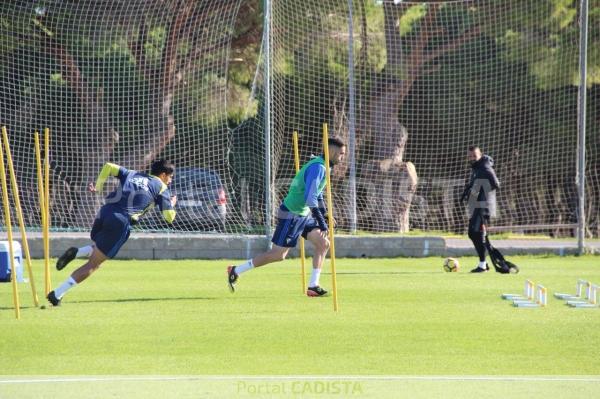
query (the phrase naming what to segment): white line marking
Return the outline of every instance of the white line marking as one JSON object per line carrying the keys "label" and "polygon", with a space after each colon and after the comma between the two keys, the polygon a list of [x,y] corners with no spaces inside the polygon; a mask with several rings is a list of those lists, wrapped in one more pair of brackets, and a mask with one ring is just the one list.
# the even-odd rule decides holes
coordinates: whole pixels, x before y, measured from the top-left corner
{"label": "white line marking", "polygon": [[272,380],[276,381],[297,380],[330,380],[383,381],[472,381],[519,382],[583,382],[600,383],[600,376],[532,376],[528,377],[518,376],[348,376],[344,375],[334,376],[297,375],[295,376],[123,376],[85,377],[55,377],[25,378],[13,377],[9,379],[0,379],[0,384],[20,384],[53,383],[91,382],[140,381],[223,381],[246,380]]}

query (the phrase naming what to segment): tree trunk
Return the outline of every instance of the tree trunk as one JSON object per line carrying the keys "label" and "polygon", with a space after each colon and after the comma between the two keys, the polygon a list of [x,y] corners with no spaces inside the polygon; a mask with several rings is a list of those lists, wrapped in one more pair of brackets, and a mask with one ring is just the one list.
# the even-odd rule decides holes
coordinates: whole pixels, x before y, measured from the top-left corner
{"label": "tree trunk", "polygon": [[361,209],[361,228],[366,228],[371,231],[382,232],[393,231],[403,233],[409,231],[409,218],[410,206],[417,187],[418,177],[414,165],[410,162],[395,163],[390,159],[385,160],[373,160],[366,163],[361,170],[361,179],[367,188],[367,195],[370,200],[365,202],[369,204],[366,209]]}
{"label": "tree trunk", "polygon": [[[129,168],[140,170],[146,169],[160,154],[175,136],[175,122],[171,110],[177,82],[182,78],[181,74],[177,74],[177,47],[181,40],[188,20],[193,13],[195,2],[191,0],[187,0],[180,3],[178,10],[171,22],[161,60],[161,67],[156,79],[150,83],[154,99],[151,105],[147,119],[147,126],[144,126],[138,137],[128,149],[121,162]],[[134,53],[136,57],[138,67],[144,76],[149,77],[144,55],[137,49]],[[138,41],[145,40],[146,27],[142,24]],[[134,45],[134,49],[144,48],[139,43]]]}
{"label": "tree trunk", "polygon": [[[384,1],[384,16],[387,63],[383,74],[375,84],[367,109],[368,117],[360,129],[364,137],[357,145],[357,150],[366,161],[360,173],[361,180],[372,186],[372,195],[385,199],[384,208],[381,216],[372,215],[368,228],[380,231],[408,231],[410,204],[416,191],[418,179],[414,165],[403,160],[408,134],[407,130],[398,119],[398,113],[401,106],[416,80],[424,73],[426,65],[440,56],[458,48],[467,41],[479,34],[479,28],[475,27],[449,42],[434,48],[428,47],[431,38],[443,32],[443,28],[436,26],[436,21],[439,4],[430,4],[428,12],[421,22],[418,35],[412,40],[409,54],[403,56],[399,29],[395,25],[405,5],[395,5],[390,1]],[[370,148],[366,148],[366,143],[371,143]]]}

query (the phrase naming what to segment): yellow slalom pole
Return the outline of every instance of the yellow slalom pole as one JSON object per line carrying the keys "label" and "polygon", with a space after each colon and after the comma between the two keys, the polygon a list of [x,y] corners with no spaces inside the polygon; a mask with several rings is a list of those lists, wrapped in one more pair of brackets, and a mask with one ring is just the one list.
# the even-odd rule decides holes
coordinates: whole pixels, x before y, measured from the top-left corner
{"label": "yellow slalom pole", "polygon": [[[34,137],[35,150],[36,162],[37,175],[38,189],[38,199],[40,210],[40,217],[43,237],[44,237],[45,227],[46,223],[45,216],[46,218],[45,205],[45,198],[44,200],[45,193],[43,180],[43,176],[42,161],[40,147],[39,133],[35,130]],[[44,252],[45,250],[45,242],[43,238]]]}
{"label": "yellow slalom pole", "polygon": [[49,154],[50,132],[49,128],[45,128],[44,133],[44,157],[45,155],[44,164],[44,189],[45,221],[46,221],[43,235],[44,239],[45,283],[45,295],[46,297],[51,290],[51,280],[49,258],[50,258],[49,237],[49,232],[51,221],[49,207],[50,209],[49,173],[50,165],[49,158]]}
{"label": "yellow slalom pole", "polygon": [[38,184],[38,191],[40,211],[42,226],[44,223],[45,213],[44,194],[45,194],[43,181],[43,177],[42,160],[41,156],[40,147],[39,133],[36,131],[34,134],[34,142],[35,148],[36,164]]}
{"label": "yellow slalom pole", "polygon": [[2,128],[2,133],[6,156],[12,188],[12,192],[16,211],[18,219],[21,236],[21,239],[25,256],[32,293],[34,304],[37,307],[39,303],[37,292],[35,288],[35,283],[32,269],[32,265],[24,221],[17,181],[9,143],[7,131],[5,127]]}
{"label": "yellow slalom pole", "polygon": [[323,143],[325,159],[326,175],[327,195],[328,217],[329,230],[330,250],[330,256],[332,280],[333,299],[334,311],[338,311],[337,280],[336,274],[335,259],[334,227],[332,193],[331,183],[329,154],[328,139],[329,141],[328,132],[328,127],[327,123],[323,123]]}
{"label": "yellow slalom pole", "polygon": [[[1,144],[0,147],[0,178],[2,189],[2,194],[5,222],[7,233],[8,241],[11,272],[11,279],[13,295],[13,301],[15,309],[15,315],[17,319],[20,319],[20,308],[18,290],[16,271],[14,259],[14,255],[11,218],[9,207],[8,191],[5,168],[4,165],[4,155]],[[3,127],[3,131],[5,131],[5,127]]]}
{"label": "yellow slalom pole", "polygon": [[[303,294],[306,293],[306,286],[305,263],[305,245],[304,238],[300,236],[300,254],[301,270],[302,292]],[[297,174],[300,169],[299,147],[298,142],[298,135],[297,131],[294,131],[293,136],[293,141],[295,161],[295,170]]]}

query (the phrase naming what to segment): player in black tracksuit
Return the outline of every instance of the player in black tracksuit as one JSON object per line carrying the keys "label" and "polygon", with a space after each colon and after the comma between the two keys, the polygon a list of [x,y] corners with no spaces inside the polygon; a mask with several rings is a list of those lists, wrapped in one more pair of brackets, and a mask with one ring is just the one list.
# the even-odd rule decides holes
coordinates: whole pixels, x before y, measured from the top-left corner
{"label": "player in black tracksuit", "polygon": [[486,263],[486,248],[485,244],[486,236],[486,226],[489,226],[490,218],[496,216],[496,190],[501,186],[493,168],[494,162],[492,158],[487,155],[482,154],[481,149],[475,146],[471,146],[468,150],[468,158],[472,168],[472,173],[461,198],[461,201],[467,201],[469,220],[468,234],[475,247],[480,261],[477,267],[470,271],[474,273],[488,271],[489,267]]}

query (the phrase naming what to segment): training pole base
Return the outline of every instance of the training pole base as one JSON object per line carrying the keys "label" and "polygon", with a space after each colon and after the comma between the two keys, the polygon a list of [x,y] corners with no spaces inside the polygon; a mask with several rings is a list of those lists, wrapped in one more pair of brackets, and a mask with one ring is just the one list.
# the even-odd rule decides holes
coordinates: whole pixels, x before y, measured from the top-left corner
{"label": "training pole base", "polygon": [[569,301],[571,302],[567,302],[567,303],[570,307],[577,308],[596,308],[599,306],[588,302]]}
{"label": "training pole base", "polygon": [[526,300],[527,298],[522,295],[518,294],[502,294],[501,297],[506,300]]}
{"label": "training pole base", "polygon": [[538,308],[541,306],[537,303],[531,302],[527,302],[523,301],[523,302],[516,301],[512,303],[514,307],[525,308]]}

